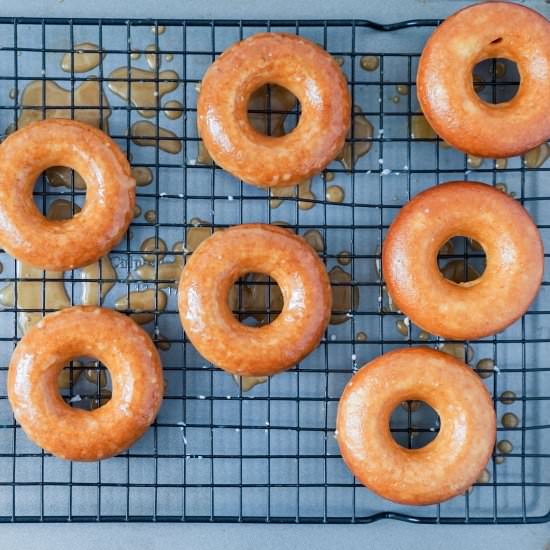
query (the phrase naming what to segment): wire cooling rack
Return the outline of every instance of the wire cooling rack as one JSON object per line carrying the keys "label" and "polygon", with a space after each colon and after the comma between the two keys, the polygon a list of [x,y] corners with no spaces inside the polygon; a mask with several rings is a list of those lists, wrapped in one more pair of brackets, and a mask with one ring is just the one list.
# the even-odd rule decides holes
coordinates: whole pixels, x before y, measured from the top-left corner
{"label": "wire cooling rack", "polygon": [[[202,226],[212,229],[238,223],[284,221],[300,234],[317,229],[325,240],[320,253],[329,270],[335,267],[341,250],[349,251],[349,263],[340,267],[350,274],[350,282],[340,282],[340,291],[359,292],[359,300],[340,312],[347,322],[329,326],[321,345],[298,366],[245,392],[231,377],[203,360],[184,337],[177,315],[175,289],[165,288],[166,308],[155,295],[147,328],[160,345],[167,387],[162,411],[148,433],[125,454],[99,463],[67,463],[54,458],[32,444],[15,422],[6,396],[5,381],[10,354],[21,335],[21,315],[53,311],[45,284],[62,281],[70,303],[81,303],[82,283],[80,271],[34,276],[42,300],[36,307],[21,304],[16,285],[14,303],[0,314],[0,521],[150,521],[351,523],[390,518],[427,523],[493,523],[538,522],[550,520],[550,377],[547,359],[550,349],[550,312],[547,280],[527,315],[501,334],[475,342],[459,343],[453,348],[475,367],[479,358],[491,359],[496,366],[483,381],[493,396],[498,419],[498,438],[512,444],[495,450],[483,479],[469,492],[440,505],[415,508],[396,505],[380,499],[356,482],[342,462],[334,436],[336,408],[341,391],[357,367],[388,350],[415,344],[441,346],[442,341],[422,334],[391,308],[376,266],[384,234],[400,206],[419,191],[445,180],[468,179],[506,185],[533,215],[545,240],[550,226],[547,191],[542,186],[548,167],[528,168],[520,158],[509,159],[506,167],[491,160],[467,159],[430,135],[410,139],[414,116],[420,113],[415,92],[416,68],[422,45],[439,21],[425,19],[383,26],[369,21],[175,21],[0,18],[0,127],[18,126],[23,89],[33,80],[42,82],[42,100],[34,106],[43,117],[54,107],[67,107],[74,116],[76,90],[94,74],[106,94],[93,105],[78,106],[78,112],[99,109],[114,139],[130,154],[133,165],[151,169],[153,182],[137,189],[141,215],[135,218],[128,234],[110,255],[117,274],[92,275],[92,280],[115,286],[97,301],[109,308],[133,290],[160,289],[159,262],[151,263],[153,276],[137,282],[134,271],[145,264],[139,245],[148,237],[167,242],[171,261],[183,260],[185,250],[170,251],[173,243],[184,240],[198,217]],[[270,208],[270,196],[213,166],[196,163],[199,144],[196,129],[196,88],[209,64],[228,44],[265,30],[293,32],[313,39],[337,57],[348,79],[353,99],[373,126],[372,138],[359,138],[352,132],[349,141],[355,148],[367,140],[372,149],[349,170],[334,162],[328,169],[335,181],[323,174],[312,181],[313,198],[286,198],[278,209]],[[153,132],[153,147],[139,147],[129,137],[131,124],[144,120],[131,100],[124,100],[107,90],[117,67],[147,67],[143,57],[150,43],[163,60],[152,76],[157,90],[168,81],[178,86],[152,106],[150,122],[170,130],[176,137]],[[425,407],[419,411],[399,409],[392,418],[392,432],[403,445],[416,447],[437,433],[437,416]],[[37,205],[45,211],[60,196],[81,205],[85,195],[72,178],[69,188],[50,186],[43,176],[35,189]],[[97,68],[77,74],[71,61],[67,73],[59,68],[62,55],[83,48],[82,43],[96,44],[103,55]],[[69,91],[67,104],[44,106],[50,80]],[[20,281],[17,262],[2,253],[2,285]],[[448,257],[479,265],[481,255],[460,242]],[[494,99],[513,82],[497,82],[494,61],[487,86]],[[171,99],[181,102],[183,117],[167,119],[164,102]],[[337,184],[346,192],[342,203],[325,201],[327,187]],[[362,56],[377,56],[379,67],[367,72],[361,67]],[[172,155],[158,146],[174,139],[184,147]],[[80,398],[71,382],[66,397],[75,404]],[[92,393],[100,397],[100,369]],[[137,79],[125,77],[130,89]],[[297,116],[295,107],[282,115]],[[73,362],[71,373],[81,368]]]}

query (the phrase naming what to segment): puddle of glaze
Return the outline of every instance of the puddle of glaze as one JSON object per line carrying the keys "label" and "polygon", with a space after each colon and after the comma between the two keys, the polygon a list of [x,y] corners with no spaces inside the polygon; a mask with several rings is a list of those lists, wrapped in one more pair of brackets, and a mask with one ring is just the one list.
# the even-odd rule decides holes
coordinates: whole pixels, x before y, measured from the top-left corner
{"label": "puddle of glaze", "polygon": [[144,218],[147,222],[152,224],[156,222],[157,220],[156,212],[153,210],[149,210],[145,212],[144,217]]}
{"label": "puddle of glaze", "polygon": [[236,384],[241,388],[242,392],[247,392],[257,385],[267,382],[268,377],[264,376],[243,376],[233,375],[232,377]]}
{"label": "puddle of glaze", "polygon": [[[339,161],[346,170],[352,170],[358,160],[369,152],[372,146],[372,141],[370,141],[373,135],[373,127],[363,112],[360,106],[354,104],[353,111],[353,136],[355,140],[369,140],[367,141],[355,141],[354,143],[346,142],[343,148],[337,156],[335,160]],[[346,138],[349,140],[352,136],[351,128]]]}
{"label": "puddle of glaze", "polygon": [[[108,292],[114,287],[117,274],[113,266],[109,255],[107,254],[99,260],[80,269],[80,275],[82,282],[81,304],[86,305],[100,305],[100,295],[102,300],[104,300]],[[101,278],[101,282],[97,281]]]}
{"label": "puddle of glaze", "polygon": [[184,107],[182,103],[176,100],[170,100],[164,104],[164,112],[166,117],[173,120],[178,119],[183,115],[183,111]]}
{"label": "puddle of glaze", "polygon": [[476,169],[480,167],[483,164],[484,160],[483,158],[468,154],[467,157],[467,166],[472,169]]}
{"label": "puddle of glaze", "polygon": [[426,119],[423,114],[418,115],[412,115],[410,121],[410,135],[412,139],[434,139],[438,137],[435,132]]}
{"label": "puddle of glaze", "polygon": [[[332,286],[332,313],[330,321],[331,324],[343,324],[351,318],[346,312],[350,312],[357,308],[360,299],[359,288],[350,285],[352,281],[351,275],[338,266],[334,266],[330,271],[328,275]],[[341,283],[342,285],[335,286],[334,283]]]}
{"label": "puddle of glaze", "polygon": [[[21,309],[48,310],[57,310],[70,307],[71,303],[62,280],[64,272],[46,271],[22,262],[18,262],[17,269],[17,276],[19,280],[15,283],[10,283],[0,290],[0,305],[11,308],[15,306],[15,297],[17,293],[17,307]],[[71,218],[73,214],[73,203],[59,198],[51,204],[46,217],[51,220],[62,220]],[[44,317],[40,311],[18,311],[17,320],[20,331],[24,334],[34,325]],[[53,281],[48,281],[44,283],[40,280],[31,281],[27,279],[43,279],[60,279]],[[75,212],[79,208],[75,206]]]}
{"label": "puddle of glaze", "polygon": [[356,340],[359,341],[366,341],[368,340],[368,336],[365,332],[361,331],[356,334]]}
{"label": "puddle of glaze", "polygon": [[406,84],[400,84],[396,86],[396,90],[399,95],[405,96],[409,94],[409,86]]}
{"label": "puddle of glaze", "polygon": [[[172,262],[159,262],[158,268],[150,263],[146,263],[138,267],[135,271],[136,276],[140,279],[150,281],[165,281],[157,284],[159,289],[171,287],[176,289],[177,287],[184,263],[184,258],[182,254],[177,254]],[[206,239],[213,233],[210,227],[201,227],[200,225],[209,223],[197,218],[192,218],[190,222],[194,227],[187,228],[186,237],[186,243],[180,242],[175,243],[171,249],[175,252],[183,252],[187,253],[192,252]],[[166,251],[166,245],[163,241],[164,246]]]}
{"label": "puddle of glaze", "polygon": [[[33,122],[43,119],[42,106],[52,106],[56,108],[45,110],[45,118],[58,118],[71,119],[71,91],[63,88],[53,81],[32,81],[24,89],[21,98],[21,111],[18,120],[18,127],[21,128]],[[87,80],[74,90],[74,119],[98,128],[102,127],[104,131],[108,131],[108,119],[111,113],[107,97],[103,94],[101,86],[97,80]],[[50,185],[72,187],[73,173],[69,168],[57,166],[46,169],[46,175]],[[78,189],[85,189],[85,183],[78,174],[74,172],[74,186]],[[103,104],[103,109],[96,108]],[[79,107],[93,107],[84,109]]]}
{"label": "puddle of glaze", "polygon": [[136,60],[140,59],[141,55],[141,53],[137,51],[132,51],[130,55],[130,56],[132,60]]}
{"label": "puddle of glaze", "polygon": [[379,57],[372,55],[365,55],[367,56],[362,56],[360,60],[360,64],[361,68],[367,71],[375,71],[379,66]]}
{"label": "puddle of glaze", "polygon": [[139,187],[147,186],[151,183],[153,179],[153,175],[151,169],[147,167],[137,166],[139,167],[132,167],[132,175],[136,181],[136,185]]}
{"label": "puddle of glaze", "polygon": [[97,385],[101,388],[104,388],[107,384],[107,373],[105,369],[97,369],[98,362],[92,362],[88,368],[84,369],[84,377],[88,382],[92,384]]}
{"label": "puddle of glaze", "polygon": [[326,171],[323,176],[326,182],[330,182],[334,180],[335,179],[335,175],[334,172],[328,171]]}
{"label": "puddle of glaze", "polygon": [[155,45],[156,44],[150,44],[145,48],[145,52],[144,56],[148,66],[152,71],[156,71],[156,69],[160,67],[162,59],[161,54],[159,54]]}
{"label": "puddle of glaze", "polygon": [[[130,131],[130,135],[133,142],[137,145],[147,147],[147,146],[154,147],[158,146],[161,150],[172,154],[176,154],[180,152],[182,148],[182,143],[175,133],[165,128],[160,128],[153,124],[147,121],[140,121],[133,124]],[[157,134],[160,139],[157,140]]]}
{"label": "puddle of glaze", "polygon": [[322,235],[319,231],[314,229],[310,229],[304,233],[303,237],[314,250],[318,252],[323,252],[325,247],[324,239]]}
{"label": "puddle of glaze", "polygon": [[174,58],[174,55],[171,53],[169,53],[164,56],[166,62],[172,62]]}
{"label": "puddle of glaze", "polygon": [[458,284],[474,280],[481,276],[475,267],[468,262],[467,273],[465,271],[464,264],[464,260],[460,259],[454,259],[448,261],[441,269],[441,273],[448,279]]}
{"label": "puddle of glaze", "polygon": [[342,203],[345,198],[345,194],[343,188],[337,185],[334,185],[327,188],[326,193],[326,201],[333,203]]}
{"label": "puddle of glaze", "polygon": [[[66,390],[71,388],[71,383],[73,387],[77,382],[82,374],[82,370],[78,368],[73,368],[71,377],[71,370],[69,364],[60,371],[58,378],[58,385],[59,389]],[[77,361],[73,361],[73,366],[76,367],[81,364]]]}
{"label": "puddle of glaze", "polygon": [[538,168],[542,166],[550,156],[550,145],[547,143],[543,143],[535,148],[525,153],[523,157],[525,166],[529,168]]}
{"label": "puddle of glaze", "polygon": [[[211,227],[207,227],[208,222],[199,218],[193,218],[189,221],[192,227],[188,227],[186,231],[186,239],[184,247],[182,243],[176,243],[173,248],[174,251],[181,250],[188,252],[192,252],[206,239],[211,235],[213,231]],[[215,231],[219,229],[214,229]]]}
{"label": "puddle of glaze", "polygon": [[[43,119],[42,107],[46,107],[45,118],[58,118],[71,119],[71,91],[63,88],[53,81],[32,81],[24,89],[21,98],[21,111],[18,121],[18,127],[23,127],[33,122]],[[107,97],[103,94],[100,83],[96,80],[87,80],[74,90],[74,119],[91,125],[95,127],[100,127],[100,122],[104,130],[107,130],[108,119],[111,113]],[[103,105],[103,109],[98,109],[99,105]],[[55,106],[55,108],[46,108],[49,106]],[[45,100],[43,103],[43,90]]]}
{"label": "puddle of glaze", "polygon": [[157,348],[158,348],[163,351],[167,351],[171,348],[171,344],[166,337],[160,334],[153,336],[153,341]]}
{"label": "puddle of glaze", "polygon": [[316,197],[311,190],[312,179],[307,179],[296,185],[285,187],[279,187],[269,190],[272,197],[270,200],[270,206],[273,210],[282,204],[282,201],[288,198],[298,197],[300,199],[304,199],[298,201],[298,207],[302,210],[308,210],[314,207],[315,205],[314,201]]}
{"label": "puddle of glaze", "polygon": [[395,324],[398,332],[405,337],[409,337],[409,326],[408,326],[406,321],[402,319],[398,319]]}
{"label": "puddle of glaze", "polygon": [[148,263],[140,266],[135,270],[136,276],[140,279],[152,282],[153,281],[165,281],[163,282],[158,282],[158,289],[170,288],[177,288],[183,265],[183,259],[178,256],[174,262],[163,262],[158,265],[158,272],[156,267]]}
{"label": "puddle of glaze", "polygon": [[151,263],[158,261],[160,262],[165,256],[165,252],[167,251],[167,246],[164,240],[160,238],[150,237],[143,241],[140,247],[140,251],[142,252],[142,256],[145,261]]}
{"label": "puddle of glaze", "polygon": [[342,265],[349,265],[352,261],[352,256],[351,252],[347,251],[341,251],[337,256],[337,261]]}
{"label": "puddle of glaze", "polygon": [[506,158],[502,158],[500,159],[496,159],[495,162],[495,168],[498,169],[506,169],[508,163],[508,159]]}
{"label": "puddle of glaze", "polygon": [[130,311],[130,317],[139,324],[146,324],[154,320],[155,315],[151,312],[156,311],[161,312],[166,308],[167,300],[167,296],[162,290],[148,289],[140,291],[132,291],[128,294],[124,294],[115,300],[115,309],[119,311]]}
{"label": "puddle of glaze", "polygon": [[134,207],[133,217],[134,219],[139,217],[140,216],[142,211],[140,206],[136,204]]}
{"label": "puddle of glaze", "polygon": [[99,46],[95,44],[87,42],[77,44],[74,48],[75,53],[69,52],[65,53],[61,61],[61,67],[63,71],[68,72],[74,71],[76,73],[88,72],[98,66],[105,54],[99,53]]}
{"label": "puddle of glaze", "polygon": [[450,355],[465,363],[469,363],[473,360],[474,356],[474,349],[470,345],[466,345],[461,343],[449,343],[445,342],[445,343],[439,345],[438,350],[442,352]]}
{"label": "puddle of glaze", "polygon": [[474,89],[479,95],[479,92],[483,91],[485,87],[485,81],[482,76],[478,75],[479,74],[474,74],[473,77],[473,81]]}
{"label": "puddle of glaze", "polygon": [[17,95],[17,93],[15,88],[11,88],[9,91],[8,95],[10,99],[15,99]]}
{"label": "puddle of glaze", "polygon": [[203,142],[199,140],[198,144],[198,148],[196,160],[196,164],[205,165],[213,165],[213,160],[210,155]]}
{"label": "puddle of glaze", "polygon": [[[173,70],[161,71],[159,74],[159,83],[155,82],[156,77],[156,72],[135,68],[120,67],[111,72],[108,78],[117,80],[108,82],[109,88],[117,95],[128,102],[129,87],[131,92],[131,96],[130,100],[133,106],[137,108],[139,113],[146,118],[152,118],[155,114],[155,109],[159,107],[162,97],[166,94],[175,90],[178,86],[178,82],[174,81],[178,79],[178,74]],[[130,77],[131,81],[130,88],[127,81]]]}
{"label": "puddle of glaze", "polygon": [[166,29],[167,28],[163,25],[155,25],[151,27],[151,32],[154,34],[161,35],[165,33]]}

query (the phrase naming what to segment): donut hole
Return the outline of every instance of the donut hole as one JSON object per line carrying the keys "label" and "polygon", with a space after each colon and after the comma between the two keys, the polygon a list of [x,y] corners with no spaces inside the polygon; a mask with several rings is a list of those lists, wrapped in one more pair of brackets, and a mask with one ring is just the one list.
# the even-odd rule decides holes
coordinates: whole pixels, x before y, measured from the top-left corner
{"label": "donut hole", "polygon": [[431,441],[435,439],[440,428],[440,420],[438,414],[430,405],[423,401],[419,400],[404,401],[394,409],[390,417],[390,431],[394,440],[401,446],[408,449],[419,449],[428,445]]}
{"label": "donut hole", "polygon": [[290,91],[283,87],[275,84],[267,84],[262,86],[252,93],[248,105],[248,120],[252,127],[259,133],[274,137],[280,137],[291,132],[298,124],[300,113],[300,104],[297,98]]}
{"label": "donut hole", "polygon": [[450,281],[457,284],[469,283],[480,278],[485,270],[486,264],[486,256],[483,247],[476,241],[465,236],[455,236],[443,244],[439,250],[438,259],[438,266],[440,271],[445,278]]}
{"label": "donut hole", "polygon": [[[77,184],[80,178],[77,173],[70,169],[65,167],[53,167],[48,169],[39,176],[36,181],[33,192],[33,200],[39,212],[52,221],[57,221],[70,219],[81,210],[83,204],[85,199],[85,189],[80,188]],[[57,174],[65,179],[57,179],[53,180],[51,174]],[[72,191],[67,191],[66,186]],[[66,192],[61,192],[62,188]]]}
{"label": "donut hole", "polygon": [[86,357],[72,359],[59,373],[57,382],[60,394],[63,400],[71,407],[86,410],[94,410],[103,406],[111,399],[112,391],[111,381],[108,369],[101,363],[94,358]]}
{"label": "donut hole", "polygon": [[[505,58],[490,58],[483,60],[476,65],[472,71],[473,87],[478,96],[485,102],[491,104],[495,104],[504,103],[510,101],[518,92],[521,80],[517,64],[512,60]],[[497,44],[504,39],[496,38],[491,44]]]}
{"label": "donut hole", "polygon": [[240,322],[249,326],[261,326],[270,323],[275,320],[281,311],[284,303],[281,290],[276,281],[264,273],[251,272],[242,276],[235,282],[230,291],[228,297],[228,304],[235,318]]}

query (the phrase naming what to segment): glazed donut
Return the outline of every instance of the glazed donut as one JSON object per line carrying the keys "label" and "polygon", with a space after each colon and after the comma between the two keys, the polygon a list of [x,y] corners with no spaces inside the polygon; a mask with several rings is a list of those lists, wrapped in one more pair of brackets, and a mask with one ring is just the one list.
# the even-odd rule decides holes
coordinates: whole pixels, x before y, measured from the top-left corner
{"label": "glazed donut", "polygon": [[[259,33],[228,48],[208,69],[201,84],[197,107],[199,134],[213,159],[224,169],[246,182],[263,187],[288,186],[316,174],[332,161],[343,147],[350,123],[350,98],[345,77],[333,57],[316,44],[299,36],[283,33]],[[254,91],[268,83],[279,85],[287,89],[299,99],[301,106],[300,121],[293,131],[281,137],[273,137],[260,133],[251,126],[247,112],[249,99]]]}
{"label": "glazed donut", "polygon": [[[49,119],[33,123],[11,134],[0,146],[0,246],[17,259],[39,268],[57,271],[62,271],[90,264],[104,255],[120,240],[132,219],[135,200],[135,180],[132,176],[128,162],[114,141],[102,131],[80,122],[62,119]],[[37,177],[46,169],[53,166],[65,166],[76,170],[86,183],[87,188],[85,205],[72,219],[59,221],[47,220],[39,211],[33,201],[32,193]]]}
{"label": "glazed donut", "polygon": [[[89,306],[76,306],[47,315],[24,336],[17,346],[11,360],[8,373],[8,395],[15,417],[29,438],[47,451],[60,458],[71,460],[92,461],[111,457],[125,450],[143,435],[156,416],[161,404],[163,393],[163,379],[160,357],[148,334],[128,317],[109,309]],[[90,411],[70,407],[59,395],[57,382],[59,373],[69,360],[82,356],[95,357],[109,369],[112,382],[112,397],[103,407]]]}
{"label": "glazed donut", "polygon": [[[295,365],[317,346],[328,324],[331,312],[331,287],[324,265],[315,252],[304,239],[283,228],[262,224],[248,224],[234,227],[215,233],[200,244],[183,269],[179,285],[179,314],[185,333],[197,350],[213,364],[233,374],[243,376],[265,376],[274,374]],[[270,324],[259,327],[245,326],[235,318],[228,304],[228,296],[231,288],[238,278],[250,272],[263,273],[272,277],[280,287],[284,302],[281,313]]]}
{"label": "glazed donut", "polygon": [[[496,420],[491,398],[479,377],[463,363],[450,355],[427,348],[410,348],[392,351],[377,358],[361,368],[352,378],[344,390],[338,406],[337,419],[337,439],[344,461],[359,481],[381,497],[401,504],[422,505],[439,503],[464,492],[474,483],[490,458],[496,438]],[[388,427],[393,410],[405,400],[422,400],[436,411],[440,419],[440,430],[434,440],[420,449],[405,449],[394,440]]]}
{"label": "glazed donut", "polygon": [[[521,317],[536,296],[543,277],[544,255],[542,242],[536,226],[519,202],[491,186],[474,182],[448,182],[421,192],[403,207],[391,225],[383,244],[382,262],[383,274],[389,294],[399,309],[421,328],[434,335],[460,340],[480,338],[499,332]],[[470,237],[481,245],[486,255],[486,269],[478,279],[464,283],[456,283],[444,277],[438,266],[437,257],[441,246],[454,236]]]}
{"label": "glazed donut", "polygon": [[[457,12],[441,24],[430,37],[421,55],[417,76],[417,96],[424,115],[437,134],[448,143],[459,150],[481,157],[501,158],[521,154],[550,138],[550,86],[550,23],[538,13],[524,6],[506,2],[488,2],[470,6]],[[509,101],[492,105],[482,100],[474,89],[472,71],[477,63],[489,58],[507,58],[516,63],[522,79],[516,95]]]}

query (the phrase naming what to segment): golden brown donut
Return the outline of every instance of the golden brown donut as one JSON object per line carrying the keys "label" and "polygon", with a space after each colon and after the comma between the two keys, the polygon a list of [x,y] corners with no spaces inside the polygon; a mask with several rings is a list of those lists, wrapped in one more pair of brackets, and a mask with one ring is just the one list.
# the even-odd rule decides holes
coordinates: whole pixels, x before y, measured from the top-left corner
{"label": "golden brown donut", "polygon": [[[442,23],[429,38],[420,58],[417,77],[417,95],[424,115],[437,134],[456,149],[481,157],[501,158],[521,154],[550,138],[550,86],[550,23],[538,13],[524,6],[506,2],[487,2],[473,5],[459,11]],[[509,101],[493,105],[483,101],[474,91],[472,71],[478,62],[492,58],[507,58],[517,64],[521,79],[517,94]]]}
{"label": "golden brown donut", "polygon": [[[90,264],[104,255],[117,243],[125,232],[132,218],[135,200],[135,182],[127,160],[113,140],[100,130],[80,122],[62,119],[48,119],[33,123],[11,134],[0,146],[0,246],[17,259],[43,269],[62,271]],[[32,193],[37,178],[43,171],[52,166],[66,166],[78,172],[87,184],[86,199],[82,210],[71,219],[54,221],[46,219],[38,210],[33,200]]]}
{"label": "golden brown donut", "polygon": [[[230,47],[209,67],[202,81],[197,105],[199,134],[213,159],[223,168],[246,182],[263,187],[287,186],[316,174],[334,159],[343,146],[350,123],[350,98],[345,77],[333,57],[316,44],[302,37],[284,33],[258,33]],[[280,137],[267,136],[254,129],[247,118],[248,102],[253,92],[268,83],[285,87],[300,100],[301,114],[297,127],[290,133]]]}
{"label": "golden brown donut", "polygon": [[[143,435],[156,416],[161,404],[163,393],[163,379],[160,357],[148,334],[128,317],[109,309],[89,306],[77,306],[47,315],[25,335],[17,346],[11,360],[8,375],[8,397],[16,418],[28,437],[38,445],[58,457],[71,460],[91,461],[111,457],[125,450]],[[84,356],[95,357],[109,369],[112,382],[112,397],[103,407],[90,411],[70,407],[60,396],[57,383],[59,372],[72,359]]]}
{"label": "golden brown donut", "polygon": [[[391,225],[383,244],[382,265],[388,292],[399,309],[421,328],[432,334],[460,340],[480,338],[499,332],[521,317],[536,296],[543,277],[544,255],[542,242],[536,226],[519,202],[491,186],[475,182],[448,182],[421,192],[402,208]],[[441,246],[454,236],[469,237],[480,243],[486,253],[486,267],[480,278],[459,285],[445,278],[438,267],[437,256]]]}
{"label": "golden brown donut", "polygon": [[[345,388],[339,403],[337,418],[337,438],[344,461],[361,483],[380,496],[401,504],[424,505],[442,502],[464,492],[474,483],[490,458],[496,437],[496,419],[490,395],[477,375],[463,363],[447,354],[427,348],[409,348],[389,352],[368,363],[355,374]],[[389,427],[391,414],[400,403],[407,400],[423,400],[436,411],[440,419],[440,429],[435,439],[422,448],[408,449],[401,446],[393,439]]]}
{"label": "golden brown donut", "polygon": [[[195,347],[204,357],[217,366],[236,375],[247,376],[262,376],[271,375],[293,366],[310,353],[318,344],[329,321],[331,310],[331,287],[323,262],[304,239],[283,228],[262,224],[245,224],[214,233],[197,248],[183,270],[179,285],[179,314],[185,333]],[[235,318],[227,303],[231,287],[239,277],[252,272],[263,273],[272,277],[280,287],[284,302],[281,313],[270,324],[259,327],[246,326]]]}

